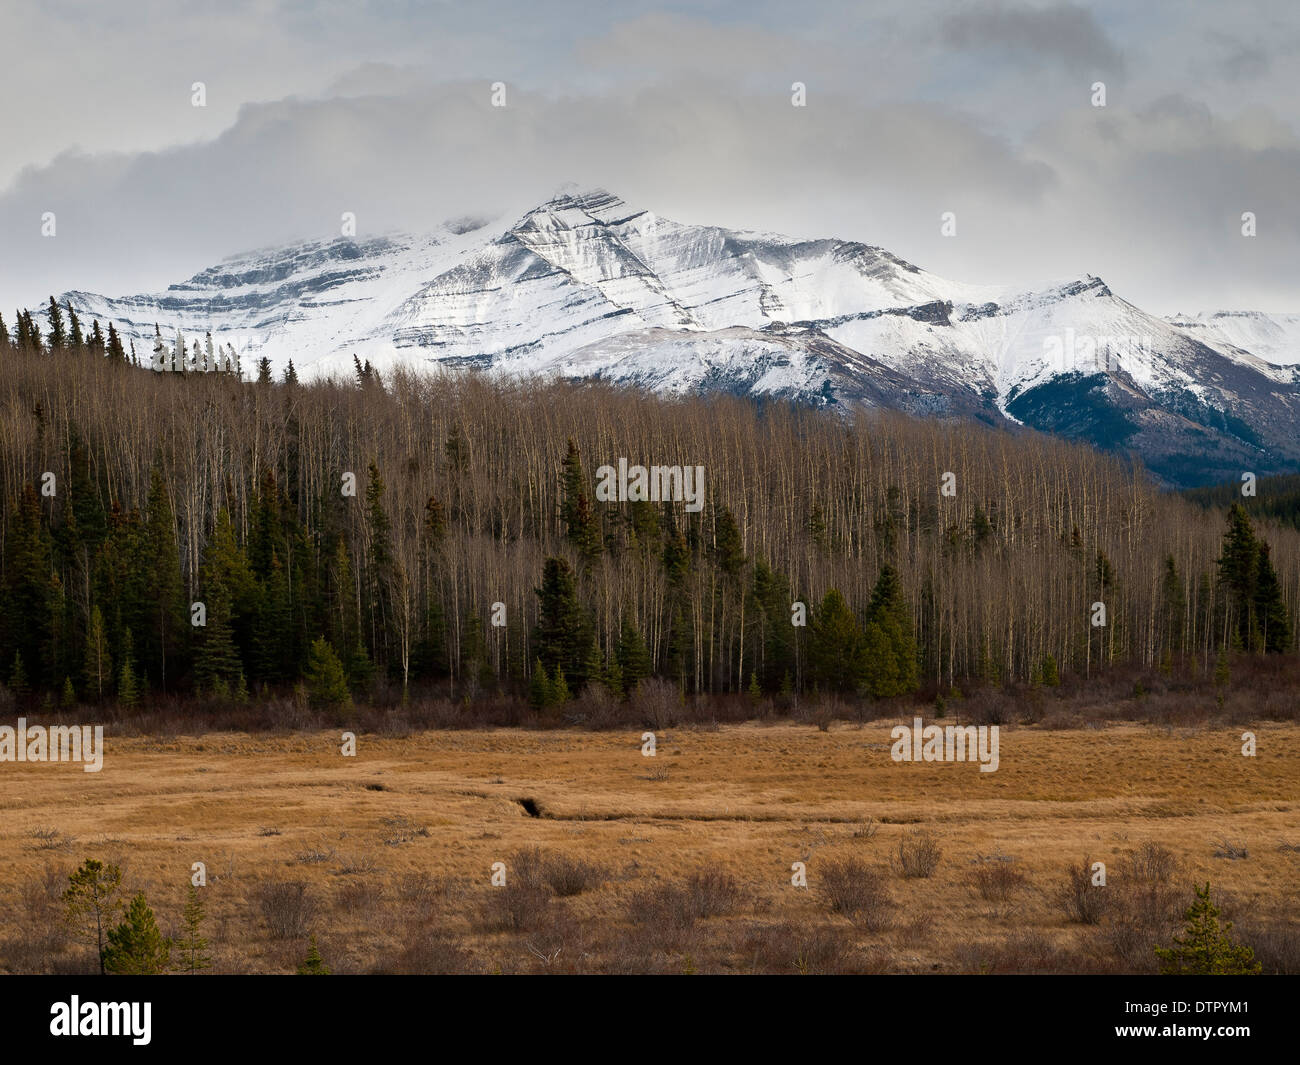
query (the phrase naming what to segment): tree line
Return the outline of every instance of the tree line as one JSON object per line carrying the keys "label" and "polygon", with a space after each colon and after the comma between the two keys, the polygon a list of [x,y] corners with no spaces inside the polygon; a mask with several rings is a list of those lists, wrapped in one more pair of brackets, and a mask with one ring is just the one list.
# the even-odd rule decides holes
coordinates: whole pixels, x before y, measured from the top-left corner
{"label": "tree line", "polygon": [[[542,706],[562,701],[595,680],[624,695],[646,677],[666,678],[685,692],[847,692],[876,698],[972,684],[1048,683],[1124,665],[1211,668],[1221,651],[1294,652],[1300,532],[1254,521],[1241,509],[1207,509],[1161,492],[1114,458],[1038,434],[864,412],[837,414],[729,397],[665,399],[600,384],[492,382],[478,376],[379,370],[358,362],[355,376],[307,383],[270,376],[152,374],[88,345],[0,337],[0,680],[24,700],[136,702],[158,692],[240,701],[305,683],[318,701],[336,704],[416,689],[520,693]],[[597,501],[593,470],[622,458],[640,464],[703,465],[708,472],[706,507],[691,513],[679,502]]]}

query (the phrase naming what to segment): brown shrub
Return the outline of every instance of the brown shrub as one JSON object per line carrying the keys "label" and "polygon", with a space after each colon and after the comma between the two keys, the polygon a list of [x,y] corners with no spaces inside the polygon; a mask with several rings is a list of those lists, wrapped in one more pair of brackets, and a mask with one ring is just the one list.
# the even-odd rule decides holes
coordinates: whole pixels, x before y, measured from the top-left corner
{"label": "brown shrub", "polygon": [[891,926],[893,921],[892,911],[894,904],[884,876],[880,871],[853,859],[827,862],[820,876],[822,894],[826,896],[832,911],[841,914],[870,931],[881,931]]}
{"label": "brown shrub", "polygon": [[1065,879],[1056,890],[1055,897],[1058,904],[1071,921],[1089,925],[1097,924],[1105,913],[1110,901],[1106,888],[1092,885],[1092,859],[1085,856],[1081,865],[1066,866]]}
{"label": "brown shrub", "polygon": [[982,900],[1001,904],[1009,901],[1010,897],[1027,883],[1027,878],[1009,862],[988,858],[982,860],[971,873],[970,881],[974,890]]}
{"label": "brown shrub", "polygon": [[928,878],[933,875],[941,859],[942,850],[934,836],[925,830],[908,830],[900,839],[893,860],[894,870],[906,879]]}
{"label": "brown shrub", "polygon": [[256,897],[271,934],[274,939],[297,939],[305,937],[309,933],[318,913],[316,900],[307,883],[302,881],[273,881],[259,884],[256,890]]}

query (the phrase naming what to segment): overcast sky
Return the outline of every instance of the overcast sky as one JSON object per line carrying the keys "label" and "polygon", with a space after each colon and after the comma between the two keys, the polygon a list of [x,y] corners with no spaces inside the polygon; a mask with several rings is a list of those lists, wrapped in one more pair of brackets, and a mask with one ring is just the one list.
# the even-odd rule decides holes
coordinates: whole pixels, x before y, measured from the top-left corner
{"label": "overcast sky", "polygon": [[[0,29],[0,311],[73,288],[118,295],[163,289],[230,254],[292,239],[337,237],[341,212],[356,212],[360,234],[422,229],[464,213],[517,212],[567,183],[605,187],[632,203],[682,221],[868,241],[949,278],[986,282],[1029,282],[1095,273],[1122,296],[1156,313],[1226,308],[1300,311],[1300,5],[1291,0],[1108,0],[1098,3],[705,1],[688,4],[527,0],[421,3],[392,0],[202,0],[2,0]],[[807,107],[790,105],[794,81],[807,84]],[[491,107],[492,82],[506,83],[506,107]],[[42,213],[55,212],[57,236],[41,237]],[[1257,237],[1241,236],[1244,211],[1257,215]],[[941,214],[957,214],[956,236],[941,236]],[[1092,107],[1093,82],[1105,82],[1106,107]],[[192,106],[192,83],[205,83],[206,107]]]}

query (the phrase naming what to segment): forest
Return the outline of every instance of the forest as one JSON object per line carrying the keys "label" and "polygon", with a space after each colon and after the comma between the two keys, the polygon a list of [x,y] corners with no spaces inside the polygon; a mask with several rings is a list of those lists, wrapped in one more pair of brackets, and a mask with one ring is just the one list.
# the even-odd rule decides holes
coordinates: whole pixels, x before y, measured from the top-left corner
{"label": "forest", "polygon": [[[153,373],[97,322],[88,328],[52,301],[45,331],[24,312],[13,335],[0,319],[0,677],[20,705],[135,704],[164,696],[248,704],[273,693],[304,692],[318,707],[390,702],[433,691],[462,700],[507,693],[541,707],[560,705],[597,682],[619,699],[653,676],[685,693],[772,695],[830,691],[866,701],[993,685],[1054,685],[1124,666],[1211,675],[1226,655],[1294,654],[1300,554],[1290,481],[1276,504],[1267,479],[1246,499],[1227,488],[1190,499],[1162,492],[1124,461],[1042,435],[865,411],[818,411],[727,396],[664,398],[595,383],[491,381],[472,374],[401,370],[385,375],[358,360],[355,376],[300,383],[295,374],[204,372],[205,348],[162,356],[174,373]],[[699,510],[673,501],[597,499],[595,470],[619,464],[704,468],[708,492]]]}

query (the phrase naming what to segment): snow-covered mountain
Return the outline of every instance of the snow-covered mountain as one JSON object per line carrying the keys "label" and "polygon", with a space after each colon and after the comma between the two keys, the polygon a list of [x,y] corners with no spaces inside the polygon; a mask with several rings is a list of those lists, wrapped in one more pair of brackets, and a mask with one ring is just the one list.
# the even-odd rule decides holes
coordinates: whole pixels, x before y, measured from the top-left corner
{"label": "snow-covered mountain", "polygon": [[892,408],[920,414],[973,416],[992,423],[1022,423],[1139,456],[1155,474],[1177,485],[1298,468],[1300,461],[1295,423],[1300,391],[1300,316],[1228,314],[1161,319],[1127,302],[1092,275],[1023,289],[958,283],[928,273],[878,247],[834,239],[800,240],[774,234],[677,224],[599,190],[558,196],[513,221],[460,220],[427,235],[307,243],[237,256],[159,294],[113,299],[77,291],[64,295],[85,319],[111,320],[144,358],[154,347],[155,325],[170,344],[177,332],[235,346],[246,372],[263,355],[280,371],[291,358],[301,377],[352,371],[354,355],[383,370],[397,364],[472,367],[499,374],[599,378],[674,393],[717,390],[819,404]]}

